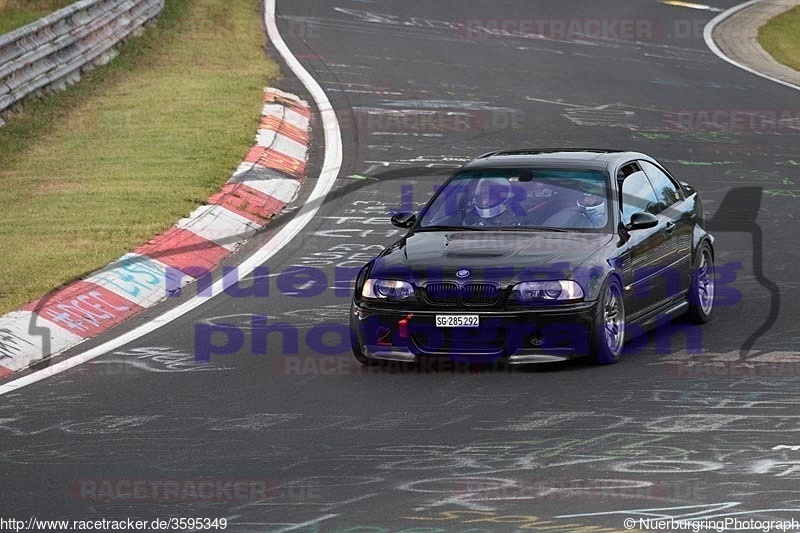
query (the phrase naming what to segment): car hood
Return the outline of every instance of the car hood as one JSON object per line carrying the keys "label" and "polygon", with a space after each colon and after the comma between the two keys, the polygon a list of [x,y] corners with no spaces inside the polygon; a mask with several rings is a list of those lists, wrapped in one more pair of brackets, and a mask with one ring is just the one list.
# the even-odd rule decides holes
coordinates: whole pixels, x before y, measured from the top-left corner
{"label": "car hood", "polygon": [[386,250],[375,264],[376,273],[387,272],[410,275],[417,279],[428,277],[434,268],[437,276],[452,280],[458,270],[477,270],[510,268],[517,272],[523,269],[555,267],[560,271],[569,271],[584,263],[593,255],[613,241],[613,235],[593,233],[567,233],[544,231],[425,231],[411,234]]}

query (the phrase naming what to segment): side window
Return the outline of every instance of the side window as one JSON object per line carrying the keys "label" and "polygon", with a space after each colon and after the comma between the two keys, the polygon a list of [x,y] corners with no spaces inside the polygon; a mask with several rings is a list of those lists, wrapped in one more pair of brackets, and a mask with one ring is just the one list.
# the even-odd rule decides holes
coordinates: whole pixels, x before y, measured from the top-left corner
{"label": "side window", "polygon": [[622,219],[623,223],[628,224],[633,213],[643,211],[649,212],[653,214],[658,214],[658,200],[648,178],[643,171],[639,170],[626,177],[622,183]]}
{"label": "side window", "polygon": [[627,163],[620,168],[617,173],[617,178],[620,182],[633,173],[641,170],[641,169],[635,160]]}
{"label": "side window", "polygon": [[640,164],[650,180],[657,197],[659,206],[658,212],[662,211],[682,198],[676,185],[665,172],[656,166],[646,161],[640,161]]}

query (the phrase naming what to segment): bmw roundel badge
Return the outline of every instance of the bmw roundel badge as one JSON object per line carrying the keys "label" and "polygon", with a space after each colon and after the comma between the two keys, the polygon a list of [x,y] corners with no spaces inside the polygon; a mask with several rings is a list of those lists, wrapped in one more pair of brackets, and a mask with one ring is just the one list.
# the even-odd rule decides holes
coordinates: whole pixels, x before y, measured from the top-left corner
{"label": "bmw roundel badge", "polygon": [[467,269],[461,269],[456,272],[456,276],[460,279],[466,278],[470,276],[471,272]]}

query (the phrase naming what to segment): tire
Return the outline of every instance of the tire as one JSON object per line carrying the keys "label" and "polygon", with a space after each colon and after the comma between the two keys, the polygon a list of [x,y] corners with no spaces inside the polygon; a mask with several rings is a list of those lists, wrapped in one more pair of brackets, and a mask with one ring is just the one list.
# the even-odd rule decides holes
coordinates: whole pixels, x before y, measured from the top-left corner
{"label": "tire", "polygon": [[712,318],[715,292],[713,251],[705,241],[698,250],[696,259],[693,264],[690,287],[688,297],[689,308],[686,314],[688,318],[694,322],[701,324],[709,322]]}
{"label": "tire", "polygon": [[619,281],[614,277],[609,277],[603,287],[597,306],[594,325],[594,333],[592,343],[592,353],[594,361],[598,364],[614,364],[620,360],[625,342],[625,312],[622,288]]}

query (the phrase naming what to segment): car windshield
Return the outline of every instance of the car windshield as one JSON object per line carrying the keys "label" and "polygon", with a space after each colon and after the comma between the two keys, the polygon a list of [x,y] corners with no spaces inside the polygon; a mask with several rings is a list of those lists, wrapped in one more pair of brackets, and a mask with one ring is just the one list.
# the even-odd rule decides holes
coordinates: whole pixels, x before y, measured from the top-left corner
{"label": "car windshield", "polygon": [[582,169],[517,168],[513,169],[483,169],[462,171],[447,182],[420,215],[418,229],[526,229],[590,231],[605,228],[609,221],[609,191],[607,175],[603,171]]}

